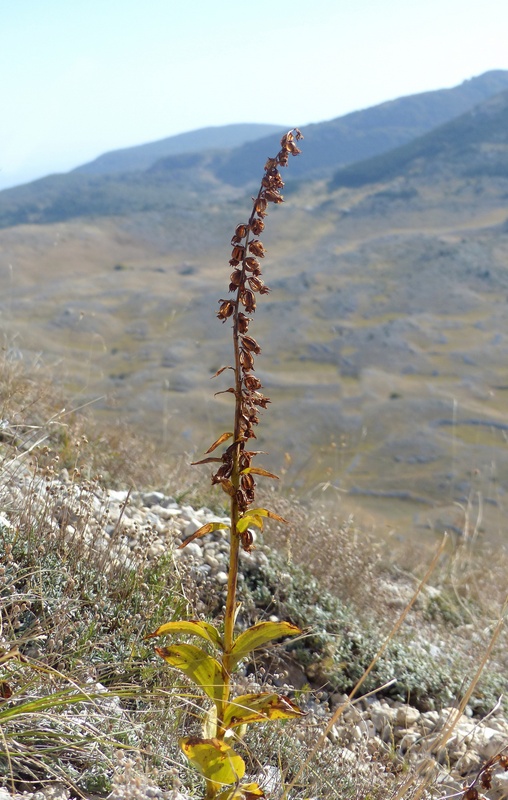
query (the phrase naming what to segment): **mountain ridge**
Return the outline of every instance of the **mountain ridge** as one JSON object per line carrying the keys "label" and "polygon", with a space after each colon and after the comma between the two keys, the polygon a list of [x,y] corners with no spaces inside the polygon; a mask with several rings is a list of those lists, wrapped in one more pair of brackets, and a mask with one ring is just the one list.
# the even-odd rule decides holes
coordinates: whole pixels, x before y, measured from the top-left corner
{"label": "mountain ridge", "polygon": [[[31,183],[0,192],[0,228],[24,224],[43,224],[81,217],[110,216],[166,210],[185,198],[189,204],[199,204],[206,194],[213,193],[217,200],[229,199],[247,191],[259,173],[260,165],[277,145],[272,134],[228,150],[212,148],[177,153],[154,161],[148,168],[121,172],[94,172],[92,168],[96,161],[63,175],[50,176]],[[433,123],[437,128],[446,116],[445,122],[476,106],[478,98],[485,100],[499,93],[499,87],[508,91],[508,71],[498,70],[468,80],[456,87],[400,98],[326,122],[308,126],[304,132],[306,137],[305,159],[296,159],[288,176],[289,187],[304,178],[330,178],[339,166],[358,162],[358,152],[364,157],[392,151],[395,145],[407,145]]]}
{"label": "mountain ridge", "polygon": [[159,159],[169,156],[202,151],[211,149],[235,147],[264,136],[284,132],[286,126],[281,125],[254,123],[235,123],[222,126],[209,126],[182,133],[151,142],[106,152],[92,161],[76,167],[72,172],[87,174],[104,174],[148,169]]}

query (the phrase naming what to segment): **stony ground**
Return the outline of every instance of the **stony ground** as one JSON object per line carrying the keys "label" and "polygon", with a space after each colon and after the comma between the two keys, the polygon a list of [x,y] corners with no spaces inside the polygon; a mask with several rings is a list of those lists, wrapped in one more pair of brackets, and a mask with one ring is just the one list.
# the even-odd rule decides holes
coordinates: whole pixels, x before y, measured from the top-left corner
{"label": "stony ground", "polygon": [[[169,552],[173,554],[175,569],[180,571],[194,592],[193,602],[196,614],[210,610],[210,592],[216,596],[215,604],[220,608],[227,579],[228,540],[221,530],[179,549],[179,545],[207,522],[223,520],[206,507],[196,508],[157,491],[135,492],[108,490],[70,478],[67,471],[39,473],[13,452],[14,458],[4,458],[0,494],[1,509],[0,526],[4,533],[16,525],[15,511],[29,503],[32,518],[44,513],[48,546],[51,546],[51,525],[57,538],[63,536],[71,543],[79,539],[86,551],[106,554],[105,570],[112,569],[115,563],[130,564],[134,570],[140,558],[155,561]],[[325,686],[321,691],[310,691],[299,698],[308,712],[304,723],[293,731],[297,740],[309,739],[309,730],[316,736],[324,730],[339,707],[344,709],[326,734],[318,760],[326,753],[360,773],[366,781],[372,772],[394,774],[414,770],[432,776],[432,785],[439,796],[460,795],[465,786],[473,784],[485,763],[492,759],[492,776],[483,792],[490,800],[499,800],[508,794],[508,775],[495,758],[508,748],[508,722],[500,705],[488,715],[475,716],[469,704],[461,715],[455,706],[423,710],[396,699],[381,691],[351,702],[347,695]],[[110,800],[153,797],[183,800],[187,797],[176,775],[174,788],[165,792],[143,775],[142,766],[133,759],[120,757],[121,762],[115,773]],[[311,658],[293,662],[290,670],[275,670],[267,680],[290,694],[297,688],[315,685],[316,672]],[[241,553],[240,590],[247,579],[261,584],[268,574],[274,553],[259,542],[253,553]],[[15,796],[35,800],[62,800],[72,795],[64,786],[56,784],[34,792]],[[276,798],[281,779],[273,766],[260,779]],[[239,685],[257,686],[255,675],[238,677]],[[0,789],[0,800],[11,796],[7,788]],[[42,647],[39,643],[31,653],[40,657]],[[4,635],[3,649],[12,645]],[[393,584],[392,590],[396,596],[401,588]]]}

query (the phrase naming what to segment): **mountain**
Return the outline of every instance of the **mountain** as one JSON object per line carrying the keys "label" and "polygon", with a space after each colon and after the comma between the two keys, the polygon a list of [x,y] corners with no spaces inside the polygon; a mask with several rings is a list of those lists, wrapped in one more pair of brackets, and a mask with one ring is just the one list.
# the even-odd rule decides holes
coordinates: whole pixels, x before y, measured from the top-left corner
{"label": "mountain", "polygon": [[[328,175],[331,169],[372,157],[395,148],[460,115],[489,97],[508,89],[508,70],[489,71],[464,82],[456,87],[427,92],[400,98],[325,122],[305,126],[305,158],[292,164],[289,180],[301,177],[322,177]],[[218,160],[214,173],[223,181],[238,186],[253,179],[265,154],[273,149],[273,139],[264,137],[250,144],[235,148],[226,158]]]}
{"label": "mountain", "polygon": [[[0,227],[31,223],[42,224],[81,217],[99,217],[167,210],[177,204],[197,205],[209,196],[224,200],[245,192],[258,177],[267,155],[276,154],[279,139],[275,134],[228,149],[226,145],[232,135],[247,135],[242,126],[227,126],[221,129],[206,129],[148,145],[108,154],[65,175],[50,176],[32,183],[0,192]],[[387,152],[416,138],[434,128],[469,110],[486,99],[508,88],[508,71],[486,72],[456,87],[401,98],[330,121],[307,126],[305,130],[305,159],[294,159],[286,175],[290,185],[304,178],[329,177],[338,167]],[[165,146],[176,151],[162,158],[157,157]],[[209,147],[221,143],[220,149]],[[201,143],[205,149],[195,150]],[[130,165],[126,172],[121,165]]]}
{"label": "mountain", "polygon": [[[353,512],[359,523],[429,540],[435,530],[464,531],[478,540],[503,541],[508,510],[508,395],[506,301],[508,294],[508,174],[506,164],[506,88],[447,123],[382,156],[391,169],[373,174],[371,162],[356,163],[352,169],[369,180],[331,181],[335,168],[320,180],[295,181],[282,209],[271,209],[263,239],[268,254],[263,269],[271,293],[260,301],[253,325],[260,344],[259,377],[273,403],[263,419],[256,448],[267,452],[263,465],[277,473],[284,463],[283,484],[299,493],[326,491],[345,520]],[[250,187],[234,187],[218,180],[217,170],[233,153],[225,150],[174,154],[139,172],[97,175],[73,173],[0,194],[3,226],[11,213],[14,226],[0,230],[0,317],[8,354],[53,365],[78,406],[94,402],[95,413],[106,420],[120,417],[176,457],[186,452],[192,462],[229,423],[231,408],[228,392],[227,371],[211,382],[209,378],[230,361],[230,330],[215,319],[218,299],[227,291],[231,234],[250,209]],[[308,130],[301,157],[292,160],[287,175],[307,159]],[[260,163],[277,147],[272,140]]]}
{"label": "mountain", "polygon": [[214,149],[233,148],[249,143],[256,139],[282,133],[286,126],[281,125],[247,123],[208,127],[180,134],[142,145],[121,149],[103,154],[93,161],[77,167],[73,172],[91,175],[116,173],[147,169],[160,159],[171,156]]}
{"label": "mountain", "polygon": [[332,187],[357,187],[378,182],[389,181],[401,176],[432,175],[434,180],[437,174],[453,173],[454,177],[478,177],[483,176],[508,177],[508,90],[486,100],[461,116],[410,142],[385,154],[349,166],[337,172],[330,183]]}

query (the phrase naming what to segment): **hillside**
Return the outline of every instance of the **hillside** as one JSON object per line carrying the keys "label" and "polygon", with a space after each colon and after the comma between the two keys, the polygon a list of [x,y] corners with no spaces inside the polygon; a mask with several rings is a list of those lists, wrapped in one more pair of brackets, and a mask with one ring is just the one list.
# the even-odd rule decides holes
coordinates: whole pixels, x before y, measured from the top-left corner
{"label": "hillside", "polygon": [[[491,96],[508,89],[508,71],[499,70],[485,73],[450,89],[443,89],[395,99],[373,107],[351,113],[333,120],[305,126],[306,144],[305,159],[298,160],[292,167],[290,181],[298,178],[327,176],[333,168],[359,161],[389,151],[454,118]],[[216,175],[224,182],[240,185],[255,178],[257,166],[269,150],[271,143],[269,138],[265,137],[251,144],[236,148],[216,166]]]}
{"label": "hillside", "polygon": [[188,132],[145,144],[117,150],[103,154],[93,161],[77,167],[74,172],[86,174],[106,174],[147,169],[160,159],[167,157],[217,148],[234,148],[259,138],[271,136],[283,132],[290,126],[250,123],[208,127]]}
{"label": "hillside", "polygon": [[[159,211],[165,212],[176,204],[195,206],[205,194],[222,202],[244,193],[258,174],[259,166],[273,150],[278,137],[273,134],[228,150],[232,135],[241,135],[242,125],[231,128],[206,129],[159,142],[106,155],[65,175],[50,176],[29,184],[0,192],[0,227],[28,224],[44,224],[84,217],[99,217]],[[388,151],[411,140],[466,111],[476,104],[508,87],[508,71],[493,71],[467,81],[457,87],[401,98],[327,122],[306,126],[306,159],[296,160],[286,177],[290,184],[297,179],[327,177],[338,167]]]}
{"label": "hillside", "polygon": [[[508,459],[505,442],[508,394],[506,311],[508,244],[508,177],[486,168],[504,154],[503,124],[506,94],[501,94],[438,131],[439,148],[421,150],[415,167],[370,185],[332,187],[326,180],[298,181],[281,208],[271,210],[263,240],[267,248],[266,280],[273,292],[260,303],[255,325],[262,349],[260,376],[274,405],[265,413],[258,447],[269,452],[267,467],[283,474],[282,486],[309,497],[322,489],[345,517],[351,512],[368,527],[408,539],[417,536],[429,541],[442,529],[502,542],[507,508]],[[17,225],[0,231],[1,317],[6,346],[13,356],[52,364],[77,405],[92,403],[98,417],[106,421],[121,418],[155,442],[165,455],[197,457],[228,420],[228,398],[212,396],[226,386],[209,378],[230,359],[229,329],[216,321],[217,300],[227,291],[230,234],[248,212],[251,193],[218,185],[208,166],[215,155],[197,153],[172,157],[181,165],[179,180],[172,185],[159,161],[146,173],[131,173],[123,188],[138,184],[147,194],[146,206],[123,213],[58,221],[57,206],[52,223]],[[55,182],[53,199],[64,214],[67,203],[87,201],[87,196],[72,191],[64,200]],[[120,176],[77,176],[72,179],[109,182],[120,187]],[[166,192],[166,206],[157,205],[157,186]],[[482,170],[473,177],[467,172],[479,164]],[[121,202],[134,202],[125,190]],[[266,156],[277,148],[272,141]]]}
{"label": "hillside", "polygon": [[508,177],[508,90],[495,95],[459,117],[415,140],[386,154],[347,167],[337,172],[331,182],[333,189],[342,186],[356,187],[401,177],[451,175],[469,178],[488,176],[493,177]]}

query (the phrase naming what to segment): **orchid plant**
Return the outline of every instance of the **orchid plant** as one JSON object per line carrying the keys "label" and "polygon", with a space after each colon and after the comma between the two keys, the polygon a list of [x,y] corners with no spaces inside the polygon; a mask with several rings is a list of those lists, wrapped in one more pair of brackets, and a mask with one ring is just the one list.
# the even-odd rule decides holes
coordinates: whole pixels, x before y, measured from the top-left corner
{"label": "orchid plant", "polygon": [[[255,693],[232,697],[231,679],[241,662],[255,650],[274,640],[299,634],[301,630],[287,621],[262,621],[236,635],[235,624],[238,609],[237,590],[240,547],[249,553],[253,547],[253,527],[262,529],[266,519],[285,520],[273,511],[263,507],[255,507],[256,477],[276,479],[276,475],[253,463],[258,451],[249,449],[249,442],[256,438],[254,430],[259,421],[259,409],[265,409],[270,401],[262,392],[262,382],[254,375],[254,359],[262,350],[249,331],[259,296],[270,292],[262,278],[261,263],[266,251],[259,237],[263,233],[269,203],[278,204],[283,202],[281,191],[284,185],[278,168],[287,166],[290,157],[301,153],[296,142],[303,138],[298,128],[283,135],[278,155],[266,161],[262,181],[247,222],[237,225],[231,241],[232,253],[229,263],[232,269],[229,286],[230,298],[219,300],[218,320],[232,322],[234,364],[219,369],[216,376],[228,371],[233,375],[232,385],[223,391],[234,397],[234,419],[233,430],[222,433],[207,450],[204,458],[194,464],[217,464],[211,483],[220,486],[230,499],[230,523],[208,522],[183,542],[181,547],[216,530],[229,528],[230,545],[227,595],[222,629],[202,620],[177,620],[163,624],[146,638],[183,634],[198,637],[204,646],[187,643],[178,643],[155,647],[155,651],[171,666],[181,671],[202,690],[211,702],[203,720],[202,736],[181,738],[180,745],[187,758],[202,773],[206,786],[205,800],[250,800],[265,796],[258,783],[242,783],[246,769],[244,759],[233,749],[248,725],[278,719],[298,718],[304,713],[289,697],[271,692]],[[221,455],[215,453],[221,445],[226,445]]]}

